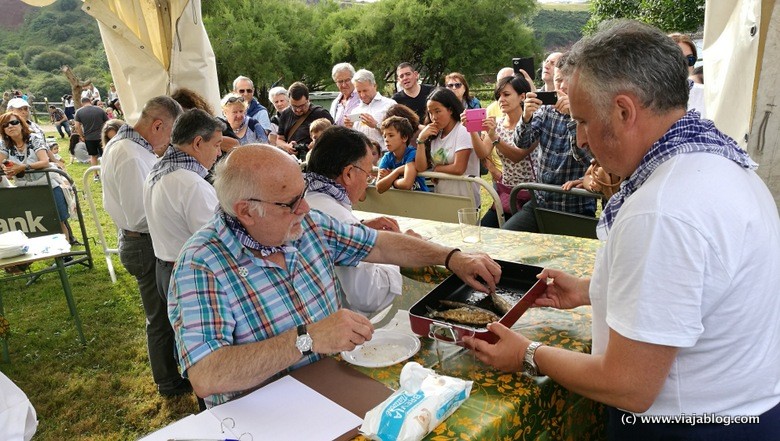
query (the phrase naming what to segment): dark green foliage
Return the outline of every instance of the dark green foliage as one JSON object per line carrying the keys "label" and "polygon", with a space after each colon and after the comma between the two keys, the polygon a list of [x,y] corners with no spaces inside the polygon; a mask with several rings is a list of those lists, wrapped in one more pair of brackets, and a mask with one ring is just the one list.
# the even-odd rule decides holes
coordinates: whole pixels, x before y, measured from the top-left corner
{"label": "dark green foliage", "polygon": [[66,65],[70,65],[76,62],[74,58],[60,51],[47,51],[39,54],[34,57],[29,64],[31,68],[43,71],[52,72],[60,69],[61,66]]}
{"label": "dark green foliage", "polygon": [[566,11],[542,9],[533,20],[534,33],[536,38],[546,51],[550,51],[567,48],[582,37],[583,33],[583,29],[590,17],[590,13],[586,11]]}
{"label": "dark green foliage", "polygon": [[627,18],[639,20],[653,25],[665,32],[695,32],[701,29],[704,23],[704,14],[705,0],[591,0],[591,7],[592,16],[587,26],[586,32],[592,32],[601,21],[617,18]]}
{"label": "dark green foliage", "polygon": [[21,56],[17,53],[13,52],[15,53],[10,53],[6,55],[6,57],[5,61],[7,66],[10,67],[20,67],[22,64],[22,60]]}

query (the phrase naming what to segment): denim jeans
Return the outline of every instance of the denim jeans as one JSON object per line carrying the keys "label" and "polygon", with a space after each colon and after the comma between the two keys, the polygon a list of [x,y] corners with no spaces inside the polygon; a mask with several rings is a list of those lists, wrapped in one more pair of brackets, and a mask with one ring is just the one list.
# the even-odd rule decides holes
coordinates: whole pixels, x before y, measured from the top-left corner
{"label": "denim jeans", "polygon": [[140,237],[132,237],[120,232],[119,249],[120,260],[126,269],[137,281],[146,318],[146,328],[148,353],[154,380],[160,391],[176,388],[181,383],[182,378],[179,372],[175,348],[174,333],[167,312],[167,302],[159,294],[156,281],[156,261],[150,235],[145,234]]}
{"label": "denim jeans", "polygon": [[525,203],[523,207],[514,214],[510,219],[506,221],[502,227],[504,229],[515,231],[535,232],[539,232],[533,208],[531,203]]}
{"label": "denim jeans", "polygon": [[67,133],[68,138],[69,137],[71,136],[71,131],[70,126],[68,121],[65,121],[61,123],[55,123],[55,126],[59,134],[62,138],[65,138],[65,136],[63,132]]}

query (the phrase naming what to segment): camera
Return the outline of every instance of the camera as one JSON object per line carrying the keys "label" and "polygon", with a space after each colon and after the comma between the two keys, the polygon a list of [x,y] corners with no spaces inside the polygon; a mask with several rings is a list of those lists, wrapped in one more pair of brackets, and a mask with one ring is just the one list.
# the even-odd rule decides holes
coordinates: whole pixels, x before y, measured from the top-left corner
{"label": "camera", "polygon": [[307,153],[308,153],[308,146],[304,143],[294,142],[293,144],[293,148],[295,151],[295,156],[302,161],[305,161]]}

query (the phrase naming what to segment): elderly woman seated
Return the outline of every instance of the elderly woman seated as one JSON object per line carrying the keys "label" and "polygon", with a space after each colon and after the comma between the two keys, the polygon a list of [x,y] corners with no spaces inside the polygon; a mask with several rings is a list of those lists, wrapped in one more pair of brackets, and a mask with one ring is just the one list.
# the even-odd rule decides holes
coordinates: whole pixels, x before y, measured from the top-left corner
{"label": "elderly woman seated", "polygon": [[237,94],[231,93],[224,96],[221,102],[222,111],[228,123],[238,138],[241,145],[253,143],[268,143],[269,141],[262,126],[255,120],[246,116],[246,111],[248,106],[243,97]]}

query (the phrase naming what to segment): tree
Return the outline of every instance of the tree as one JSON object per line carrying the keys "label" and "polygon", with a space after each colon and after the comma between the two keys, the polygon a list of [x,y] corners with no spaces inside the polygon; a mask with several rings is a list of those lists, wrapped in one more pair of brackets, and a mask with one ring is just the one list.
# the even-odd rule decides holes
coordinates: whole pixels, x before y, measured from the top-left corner
{"label": "tree", "polygon": [[224,0],[217,2],[203,2],[204,21],[217,59],[217,70],[221,89],[226,92],[232,89],[232,80],[240,74],[252,78],[258,90],[281,79],[288,85],[295,81],[304,80],[311,90],[322,88],[322,80],[329,77],[330,68],[325,57],[324,42],[319,39],[316,27],[321,18],[319,10],[333,10],[335,4],[328,0],[313,6],[299,0]]}
{"label": "tree", "polygon": [[591,5],[592,16],[586,27],[586,32],[593,32],[600,22],[610,19],[619,18],[627,18],[639,20],[655,26],[665,32],[696,32],[703,26],[704,16],[705,0],[592,0]]}
{"label": "tree", "polygon": [[509,65],[512,57],[536,55],[541,58],[541,50],[527,24],[535,11],[536,3],[530,0],[382,0],[381,2],[359,5],[344,9],[328,17],[322,28],[322,32],[331,36],[329,48],[331,62],[349,61],[373,71],[378,76],[390,80],[394,76],[396,64],[406,60],[418,66],[426,82],[439,83],[445,73],[458,70],[468,77],[481,72],[495,72],[502,66]]}

